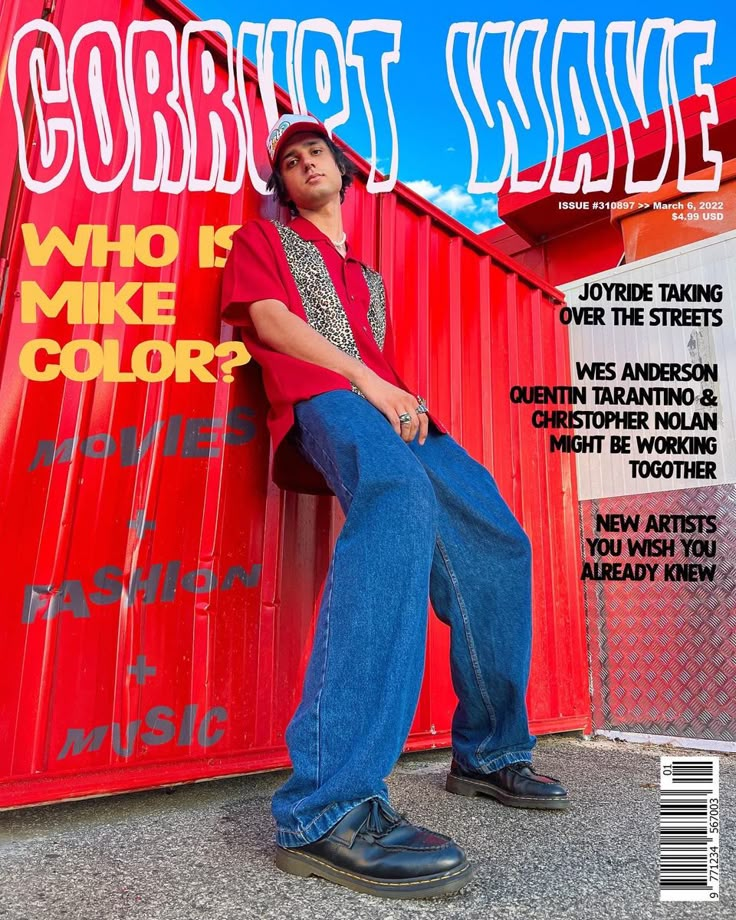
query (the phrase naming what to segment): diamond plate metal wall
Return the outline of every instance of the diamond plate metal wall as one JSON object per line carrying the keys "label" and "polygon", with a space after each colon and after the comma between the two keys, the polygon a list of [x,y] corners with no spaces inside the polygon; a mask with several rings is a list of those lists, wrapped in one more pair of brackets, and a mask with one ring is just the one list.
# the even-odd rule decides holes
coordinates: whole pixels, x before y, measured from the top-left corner
{"label": "diamond plate metal wall", "polygon": [[[713,581],[644,580],[640,581],[583,581],[590,640],[594,728],[620,731],[736,742],[736,485],[728,485],[582,501],[580,505],[582,534],[595,537],[596,514],[641,515],[639,533],[614,533],[615,538],[676,537],[678,551],[671,557],[644,556],[633,559],[605,557],[607,561],[658,564],[657,577],[664,573],[664,564],[690,562],[717,566]],[[715,515],[718,529],[714,534],[642,533],[649,515]],[[716,552],[714,558],[686,559],[680,537],[716,539]],[[591,555],[584,543],[583,558],[589,562],[604,561]]]}

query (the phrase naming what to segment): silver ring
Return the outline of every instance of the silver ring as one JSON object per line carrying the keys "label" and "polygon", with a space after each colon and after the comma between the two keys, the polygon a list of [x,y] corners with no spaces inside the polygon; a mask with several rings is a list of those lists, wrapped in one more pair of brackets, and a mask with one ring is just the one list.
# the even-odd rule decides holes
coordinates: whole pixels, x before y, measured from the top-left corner
{"label": "silver ring", "polygon": [[414,412],[418,415],[424,414],[428,414],[428,411],[425,405],[421,404],[420,404]]}
{"label": "silver ring", "polygon": [[412,420],[410,413],[402,413],[399,417],[399,422],[403,425],[411,424]]}
{"label": "silver ring", "polygon": [[416,398],[419,405],[421,407],[426,411],[426,402],[422,396],[418,395],[417,394],[415,398]]}

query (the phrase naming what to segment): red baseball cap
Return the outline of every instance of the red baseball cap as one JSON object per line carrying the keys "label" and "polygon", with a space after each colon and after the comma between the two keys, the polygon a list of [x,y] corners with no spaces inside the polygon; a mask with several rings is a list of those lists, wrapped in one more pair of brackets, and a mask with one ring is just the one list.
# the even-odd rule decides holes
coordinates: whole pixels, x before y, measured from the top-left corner
{"label": "red baseball cap", "polygon": [[270,132],[267,141],[267,150],[270,163],[273,169],[277,162],[279,152],[290,138],[299,133],[313,133],[329,139],[329,134],[325,126],[313,116],[297,114],[283,114],[278,120]]}

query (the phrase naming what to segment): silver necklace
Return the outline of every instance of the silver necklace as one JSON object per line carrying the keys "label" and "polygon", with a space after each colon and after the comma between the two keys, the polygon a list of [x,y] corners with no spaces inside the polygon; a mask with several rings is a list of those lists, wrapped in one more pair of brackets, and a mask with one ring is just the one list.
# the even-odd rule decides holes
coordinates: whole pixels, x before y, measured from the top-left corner
{"label": "silver necklace", "polygon": [[344,232],[339,240],[330,240],[336,248],[341,248],[345,246],[346,242],[346,232]]}

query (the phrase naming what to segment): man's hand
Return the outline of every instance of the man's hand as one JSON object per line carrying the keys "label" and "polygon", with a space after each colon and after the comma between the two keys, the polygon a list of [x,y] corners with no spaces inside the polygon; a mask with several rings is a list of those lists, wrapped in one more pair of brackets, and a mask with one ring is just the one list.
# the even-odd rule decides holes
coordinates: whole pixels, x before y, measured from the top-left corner
{"label": "man's hand", "polygon": [[[337,372],[359,388],[369,402],[385,415],[398,435],[409,444],[418,434],[420,446],[425,443],[428,433],[428,417],[424,412],[417,415],[418,401],[416,397],[386,381],[356,358],[346,354],[311,327],[302,319],[289,311],[286,305],[277,300],[270,299],[253,302],[250,307],[250,316],[260,340],[265,344],[280,352]],[[402,425],[399,417],[406,413],[411,419],[410,423]]]}
{"label": "man's hand", "polygon": [[[409,444],[418,434],[420,446],[425,443],[428,433],[428,416],[424,413],[417,414],[418,402],[416,397],[383,379],[367,367],[354,382],[369,402],[385,415],[398,435]],[[405,413],[411,417],[411,424],[402,424],[399,417]]]}

